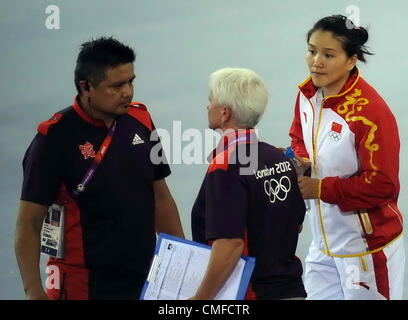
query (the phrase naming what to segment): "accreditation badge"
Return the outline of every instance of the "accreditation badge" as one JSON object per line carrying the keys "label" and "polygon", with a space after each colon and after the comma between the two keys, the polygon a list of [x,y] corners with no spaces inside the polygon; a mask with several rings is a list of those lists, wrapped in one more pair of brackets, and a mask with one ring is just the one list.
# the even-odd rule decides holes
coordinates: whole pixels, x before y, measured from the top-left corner
{"label": "accreditation badge", "polygon": [[52,204],[48,209],[48,211],[42,225],[41,236],[41,252],[49,255],[56,258],[62,259],[64,256],[64,207],[56,204]]}

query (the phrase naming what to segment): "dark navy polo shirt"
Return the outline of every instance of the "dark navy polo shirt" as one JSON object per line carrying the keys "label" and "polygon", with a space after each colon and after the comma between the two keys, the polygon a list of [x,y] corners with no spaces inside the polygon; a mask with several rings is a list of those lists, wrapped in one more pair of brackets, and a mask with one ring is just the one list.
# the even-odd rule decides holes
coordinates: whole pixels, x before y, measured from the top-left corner
{"label": "dark navy polo shirt", "polygon": [[[232,134],[224,137],[215,151],[215,155],[211,162],[192,210],[192,231],[194,240],[203,243],[222,238],[244,238],[245,246],[244,253],[256,258],[256,263],[251,282],[252,289],[258,299],[279,299],[306,295],[301,278],[302,274],[302,267],[301,262],[295,255],[298,239],[299,226],[303,223],[305,212],[304,202],[298,187],[296,173],[289,159],[278,149],[266,143],[257,141],[254,130],[239,130]],[[242,175],[242,169],[249,166],[240,161],[249,158],[253,161],[249,175]],[[246,154],[246,158],[239,155]],[[257,148],[253,148],[255,143]]]}
{"label": "dark navy polo shirt", "polygon": [[[115,298],[115,290],[123,290],[131,292],[133,297],[137,297],[148,272],[155,245],[154,196],[153,185],[154,181],[165,178],[171,173],[168,164],[153,164],[150,158],[150,150],[158,143],[150,140],[154,127],[146,108],[141,104],[130,107],[128,113],[117,118],[117,126],[108,150],[84,192],[77,198],[72,198],[71,193],[82,179],[108,132],[105,123],[91,119],[75,101],[73,105],[55,114],[50,120],[39,125],[38,132],[28,149],[23,160],[24,178],[21,199],[48,206],[53,203],[63,203],[66,211],[65,224],[65,259],[51,259],[50,263],[70,265],[90,269],[89,298]],[[123,288],[117,288],[120,282],[124,283]],[[125,297],[120,291],[116,296]]]}

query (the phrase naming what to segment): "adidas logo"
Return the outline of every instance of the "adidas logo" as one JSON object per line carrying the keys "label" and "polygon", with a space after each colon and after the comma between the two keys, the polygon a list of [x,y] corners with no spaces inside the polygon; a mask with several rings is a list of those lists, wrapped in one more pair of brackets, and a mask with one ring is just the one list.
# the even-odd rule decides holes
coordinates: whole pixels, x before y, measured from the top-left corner
{"label": "adidas logo", "polygon": [[137,134],[136,133],[133,139],[132,144],[135,145],[144,143],[144,140],[140,138],[141,137]]}

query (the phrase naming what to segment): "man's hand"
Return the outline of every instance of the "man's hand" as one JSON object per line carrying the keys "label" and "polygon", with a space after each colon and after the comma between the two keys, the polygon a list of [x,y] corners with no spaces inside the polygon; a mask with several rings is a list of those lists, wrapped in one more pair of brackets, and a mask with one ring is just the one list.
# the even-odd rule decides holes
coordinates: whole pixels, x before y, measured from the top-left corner
{"label": "man's hand", "polygon": [[28,201],[21,201],[16,225],[15,244],[16,257],[22,278],[25,291],[28,299],[47,299],[42,285],[39,265],[40,259],[40,245],[41,239],[40,235],[41,231],[42,223],[49,207]]}
{"label": "man's hand", "polygon": [[299,188],[303,198],[306,199],[318,199],[320,195],[320,179],[316,179],[308,177],[302,176],[298,178],[298,182]]}
{"label": "man's hand", "polygon": [[27,300],[48,300],[48,297],[46,293],[42,287],[41,288],[35,289],[27,290],[26,295]]}

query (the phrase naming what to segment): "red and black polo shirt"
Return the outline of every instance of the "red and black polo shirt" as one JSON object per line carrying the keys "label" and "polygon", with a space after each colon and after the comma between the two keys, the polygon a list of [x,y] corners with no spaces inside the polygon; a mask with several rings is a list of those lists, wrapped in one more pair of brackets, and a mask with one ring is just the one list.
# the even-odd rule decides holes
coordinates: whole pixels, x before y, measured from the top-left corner
{"label": "red and black polo shirt", "polygon": [[[116,128],[108,150],[84,192],[74,199],[71,194],[83,177],[108,133],[108,129],[103,122],[92,119],[84,112],[75,100],[73,105],[57,113],[49,120],[39,125],[37,134],[26,152],[23,162],[24,176],[21,199],[48,206],[53,203],[63,204],[65,208],[65,259],[50,259],[49,264],[58,265],[67,273],[65,281],[70,290],[57,293],[63,297],[77,299],[93,299],[138,298],[149,268],[155,245],[154,197],[153,182],[166,177],[171,173],[167,163],[153,164],[150,157],[151,150],[159,141],[150,141],[154,126],[144,105],[133,102],[127,114],[117,118]],[[82,276],[87,285],[78,284],[82,291],[76,291],[74,283]]]}
{"label": "red and black polo shirt", "polygon": [[[289,159],[278,149],[266,143],[258,141],[254,130],[238,130],[222,138],[219,145],[213,153],[213,157],[192,210],[192,231],[194,240],[203,243],[222,238],[242,238],[245,242],[245,253],[256,258],[255,268],[251,280],[251,287],[257,299],[277,299],[306,296],[301,277],[303,272],[301,262],[295,255],[298,239],[299,225],[303,223],[305,212],[304,202],[298,187],[296,173]],[[250,174],[243,174],[242,168],[249,168],[248,159],[252,161]]]}

